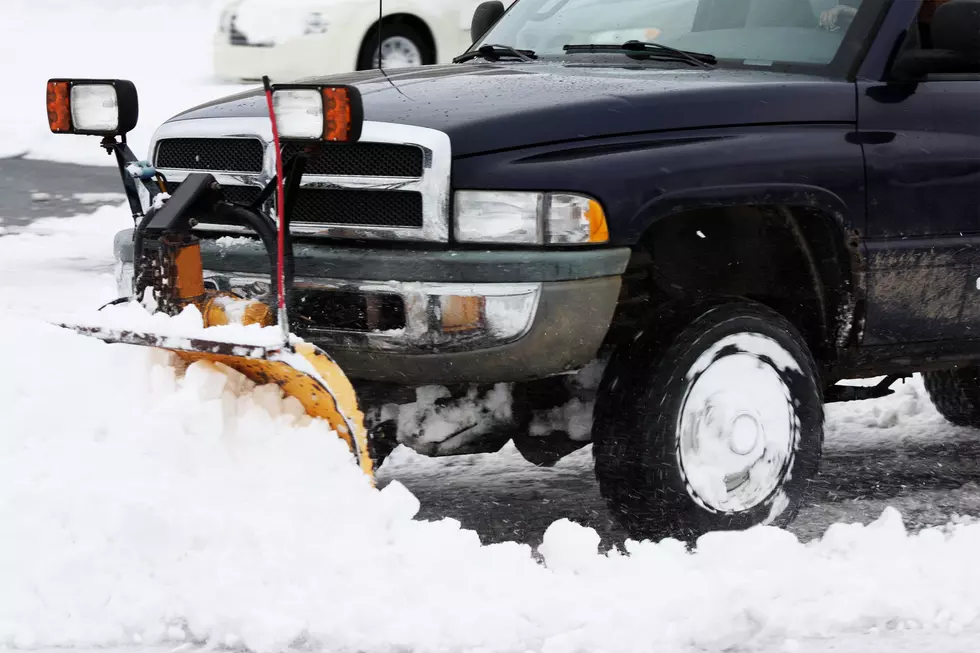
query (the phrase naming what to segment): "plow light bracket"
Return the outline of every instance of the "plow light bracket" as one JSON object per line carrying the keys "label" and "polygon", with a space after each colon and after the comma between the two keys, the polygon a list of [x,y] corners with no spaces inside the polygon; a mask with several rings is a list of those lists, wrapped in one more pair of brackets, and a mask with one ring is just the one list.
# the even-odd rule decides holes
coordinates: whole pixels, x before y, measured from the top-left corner
{"label": "plow light bracket", "polygon": [[298,141],[356,142],[360,138],[364,119],[362,98],[357,88],[343,85],[332,86],[303,84],[278,84],[272,86],[273,104],[281,140]]}
{"label": "plow light bracket", "polygon": [[50,130],[54,133],[67,134],[96,135],[106,137],[112,137],[126,134],[137,126],[139,111],[138,94],[135,86],[131,81],[114,79],[51,79],[47,83],[46,105]]}

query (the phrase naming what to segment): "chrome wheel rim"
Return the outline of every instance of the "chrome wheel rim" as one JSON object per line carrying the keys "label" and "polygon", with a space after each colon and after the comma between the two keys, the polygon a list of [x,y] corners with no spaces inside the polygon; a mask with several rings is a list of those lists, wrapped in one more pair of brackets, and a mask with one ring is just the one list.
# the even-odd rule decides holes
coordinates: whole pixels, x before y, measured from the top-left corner
{"label": "chrome wheel rim", "polygon": [[732,513],[747,511],[761,504],[779,490],[785,479],[799,440],[800,424],[784,370],[799,371],[799,366],[793,357],[773,339],[756,333],[741,333],[724,338],[700,356],[688,374],[690,384],[684,397],[677,426],[677,454],[688,492],[695,501],[713,512]]}
{"label": "chrome wheel rim", "polygon": [[[383,40],[380,47],[383,67],[386,69],[393,68],[413,67],[423,65],[423,60],[420,48],[410,39],[400,36],[394,36]],[[378,48],[374,52],[373,64],[376,69],[378,66]]]}

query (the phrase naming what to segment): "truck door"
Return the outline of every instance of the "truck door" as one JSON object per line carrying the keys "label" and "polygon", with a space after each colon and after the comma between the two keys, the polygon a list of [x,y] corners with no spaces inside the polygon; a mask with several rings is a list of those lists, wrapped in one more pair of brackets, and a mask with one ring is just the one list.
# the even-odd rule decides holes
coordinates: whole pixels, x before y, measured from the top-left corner
{"label": "truck door", "polygon": [[[870,345],[949,340],[980,339],[980,65],[932,61],[929,73],[916,72],[910,81],[858,82],[859,129],[866,157],[868,200],[867,239],[869,304],[864,343]],[[948,45],[949,35],[930,33],[932,12],[941,2],[926,1],[910,19],[910,30],[900,53]],[[908,69],[895,69],[892,75],[909,80]],[[906,9],[919,3],[896,3],[896,10]]]}

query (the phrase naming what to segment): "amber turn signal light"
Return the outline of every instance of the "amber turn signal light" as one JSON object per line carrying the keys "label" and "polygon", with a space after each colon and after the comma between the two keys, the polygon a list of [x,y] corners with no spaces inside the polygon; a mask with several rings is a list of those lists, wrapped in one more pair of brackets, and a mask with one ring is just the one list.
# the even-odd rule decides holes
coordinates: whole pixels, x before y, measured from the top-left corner
{"label": "amber turn signal light", "polygon": [[127,80],[71,79],[52,79],[47,82],[46,97],[46,107],[50,131],[54,133],[81,134],[107,136],[115,136],[125,134],[135,128],[138,120],[138,96],[134,84]]}

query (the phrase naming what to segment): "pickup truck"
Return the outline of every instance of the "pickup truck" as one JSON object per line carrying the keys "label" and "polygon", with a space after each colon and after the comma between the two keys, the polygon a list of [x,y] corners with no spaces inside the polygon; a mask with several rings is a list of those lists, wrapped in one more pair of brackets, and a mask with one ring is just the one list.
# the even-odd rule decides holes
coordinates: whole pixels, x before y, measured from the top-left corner
{"label": "pickup truck", "polygon": [[[520,0],[505,11],[500,3],[484,3],[473,16],[475,43],[452,64],[329,76],[318,82],[356,86],[362,96],[365,121],[359,142],[324,144],[307,163],[291,216],[297,298],[290,310],[296,332],[329,351],[358,386],[377,443],[404,444],[431,455],[497,451],[511,440],[528,459],[545,466],[590,443],[600,490],[613,513],[632,537],[694,537],[707,531],[789,523],[803,503],[821,458],[825,402],[881,397],[896,380],[921,372],[935,405],[954,424],[980,426],[980,0],[845,0],[841,5],[815,0]],[[148,157],[173,188],[195,171],[212,173],[231,202],[253,202],[276,172],[267,109],[260,89],[188,109],[156,130]],[[262,294],[269,261],[252,233],[214,219],[196,225],[209,285]],[[121,292],[132,277],[132,231],[115,239]],[[844,379],[885,377],[877,386],[840,385]]]}

